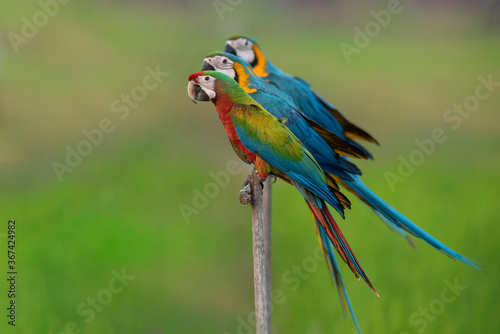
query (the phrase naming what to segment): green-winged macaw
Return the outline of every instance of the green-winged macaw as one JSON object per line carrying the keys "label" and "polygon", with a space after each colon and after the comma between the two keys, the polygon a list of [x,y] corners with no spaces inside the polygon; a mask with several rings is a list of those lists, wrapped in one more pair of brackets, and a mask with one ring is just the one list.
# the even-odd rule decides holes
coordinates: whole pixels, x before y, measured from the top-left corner
{"label": "green-winged macaw", "polygon": [[[264,80],[274,85],[284,94],[288,95],[296,104],[300,112],[321,126],[316,130],[321,134],[324,128],[338,136],[346,139],[352,143],[356,139],[362,139],[374,143],[379,143],[366,132],[348,121],[334,106],[323,98],[305,81],[284,72],[270,62],[265,56],[257,42],[250,36],[236,36],[226,40],[225,51],[237,55],[246,61],[252,66],[255,73]],[[413,244],[408,234],[422,239],[435,248],[449,256],[460,260],[478,269],[477,263],[454,251],[430,235],[380,198],[363,183],[358,175],[351,175],[351,180],[336,176],[332,176],[335,181],[354,194],[370,207],[390,228],[396,231]]]}
{"label": "green-winged macaw", "polygon": [[203,71],[189,75],[188,94],[192,101],[211,101],[214,105],[232,146],[237,155],[245,162],[254,164],[260,177],[265,178],[270,174],[274,175],[292,185],[301,193],[315,218],[319,237],[327,262],[335,277],[338,291],[345,309],[347,304],[359,332],[358,325],[356,321],[344,287],[332,249],[332,245],[357,278],[361,277],[376,294],[375,289],[363,270],[327,207],[326,203],[330,204],[343,217],[344,203],[337,190],[328,185],[327,177],[312,155],[286,126],[286,121],[273,116],[251,97],[244,90],[235,80],[223,73],[214,71]]}

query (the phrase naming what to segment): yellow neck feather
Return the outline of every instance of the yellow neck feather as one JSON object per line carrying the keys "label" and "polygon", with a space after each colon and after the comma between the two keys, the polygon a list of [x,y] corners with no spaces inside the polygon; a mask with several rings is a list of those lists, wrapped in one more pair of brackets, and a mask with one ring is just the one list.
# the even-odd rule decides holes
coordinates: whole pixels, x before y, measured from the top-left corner
{"label": "yellow neck feather", "polygon": [[254,44],[253,47],[254,52],[257,60],[257,64],[254,68],[255,73],[260,77],[265,77],[269,75],[270,74],[265,71],[266,65],[266,59],[259,47]]}
{"label": "yellow neck feather", "polygon": [[257,91],[258,90],[254,88],[250,88],[249,76],[242,65],[237,63],[234,63],[233,67],[236,72],[238,76],[239,83],[246,93],[253,93]]}

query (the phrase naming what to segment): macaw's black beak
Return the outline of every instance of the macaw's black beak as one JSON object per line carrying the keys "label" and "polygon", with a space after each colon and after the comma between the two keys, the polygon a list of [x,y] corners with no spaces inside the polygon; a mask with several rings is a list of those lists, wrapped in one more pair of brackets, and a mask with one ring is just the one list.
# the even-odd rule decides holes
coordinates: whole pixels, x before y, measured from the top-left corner
{"label": "macaw's black beak", "polygon": [[189,81],[188,86],[188,95],[192,101],[196,104],[196,101],[210,101],[210,98],[206,92],[202,89],[200,85],[192,81]]}
{"label": "macaw's black beak", "polygon": [[228,44],[226,43],[225,47],[224,48],[224,52],[230,53],[236,55],[237,55],[236,51]]}
{"label": "macaw's black beak", "polygon": [[201,71],[206,71],[208,70],[215,71],[215,68],[210,64],[206,61],[204,61],[201,68]]}

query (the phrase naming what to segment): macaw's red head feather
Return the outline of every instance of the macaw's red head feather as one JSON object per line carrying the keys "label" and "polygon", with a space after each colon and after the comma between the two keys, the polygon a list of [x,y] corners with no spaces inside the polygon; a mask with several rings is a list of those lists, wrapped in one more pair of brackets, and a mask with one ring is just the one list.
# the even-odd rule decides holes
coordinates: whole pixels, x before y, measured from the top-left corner
{"label": "macaw's red head feather", "polygon": [[189,76],[188,81],[193,81],[198,82],[198,77],[204,73],[202,72],[196,72],[198,73],[194,73]]}

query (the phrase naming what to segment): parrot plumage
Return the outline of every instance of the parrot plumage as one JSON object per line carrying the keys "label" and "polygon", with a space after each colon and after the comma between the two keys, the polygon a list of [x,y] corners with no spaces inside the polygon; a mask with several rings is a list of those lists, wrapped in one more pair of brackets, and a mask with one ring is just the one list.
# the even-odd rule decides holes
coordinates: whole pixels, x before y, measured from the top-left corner
{"label": "parrot plumage", "polygon": [[269,112],[277,118],[286,120],[286,125],[313,155],[324,171],[351,180],[350,174],[361,174],[360,170],[352,163],[339,155],[348,156],[366,159],[364,152],[325,129],[322,130],[331,137],[328,143],[312,126],[310,121],[299,112],[294,102],[288,96],[283,94],[273,85],[258,77],[247,62],[234,55],[222,52],[215,52],[206,56],[202,66],[202,70],[215,70],[228,75],[237,81],[246,92]]}
{"label": "parrot plumage", "polygon": [[224,51],[235,54],[242,58],[252,65],[257,75],[264,78],[275,85],[283,92],[293,98],[300,109],[307,117],[324,128],[362,150],[370,157],[370,153],[352,139],[362,139],[373,143],[378,144],[378,141],[365,131],[352,123],[334,106],[323,98],[316,92],[312,89],[311,85],[304,80],[286,73],[277,67],[268,60],[257,43],[252,37],[246,36],[236,36],[227,40]]}
{"label": "parrot plumage", "polygon": [[[284,72],[270,62],[265,56],[260,47],[254,39],[248,36],[236,36],[226,40],[225,51],[237,55],[250,63],[257,75],[275,85],[284,94],[288,95],[296,104],[301,112],[318,124],[320,128],[315,128],[320,134],[326,129],[342,138],[346,138],[351,144],[356,145],[353,139],[361,139],[378,144],[372,136],[352,123],[330,103],[323,98],[304,80],[293,76]],[[362,181],[359,175],[351,175],[349,180],[336,175],[332,175],[333,182],[337,183],[354,194],[362,201],[372,208],[387,226],[402,235],[413,245],[409,235],[417,237],[425,241],[432,246],[452,258],[458,259],[469,265],[478,269],[477,263],[454,251],[430,235],[373,193]]]}
{"label": "parrot plumage", "polygon": [[362,278],[375,293],[375,289],[356,258],[335,220],[329,211],[326,202],[343,215],[344,203],[342,199],[338,197],[339,191],[328,185],[327,177],[310,152],[305,148],[297,137],[287,128],[286,123],[266,111],[260,104],[247,94],[243,88],[234,80],[223,73],[209,70],[192,74],[189,78],[188,93],[192,100],[212,101],[234,150],[243,161],[254,164],[260,177],[264,178],[272,174],[292,185],[301,193],[315,218],[321,245],[329,266],[334,275],[343,304],[352,312],[352,308],[347,297],[332,249],[332,245],[357,278]]}
{"label": "parrot plumage", "polygon": [[381,199],[366,186],[360,178],[361,172],[349,158],[372,159],[371,154],[355,140],[359,139],[378,144],[372,136],[352,123],[329,102],[313,89],[305,80],[294,77],[282,71],[268,60],[254,39],[246,36],[237,36],[226,41],[225,52],[214,52],[205,57],[201,72],[195,73],[189,77],[188,94],[193,101],[212,101],[232,146],[237,155],[245,162],[254,165],[261,179],[273,175],[294,186],[304,198],[312,214],[318,239],[324,256],[337,288],[344,314],[350,313],[359,333],[361,332],[346,291],[333,249],[335,249],[357,278],[362,278],[374,292],[378,295],[359,263],[327,206],[328,202],[344,219],[344,208],[350,208],[351,202],[341,192],[342,188],[351,192],[372,209],[388,227],[402,235],[414,246],[410,236],[418,237],[450,257],[460,260],[478,269],[477,263],[451,249],[433,237]]}
{"label": "parrot plumage", "polygon": [[[223,52],[213,52],[204,58],[202,70],[215,70],[228,75],[232,78],[253,98],[269,112],[279,119],[286,119],[286,125],[297,137],[312,154],[324,171],[351,180],[350,173],[358,174],[358,170],[343,171],[339,174],[339,167],[332,173],[331,162],[323,163],[325,156],[335,157],[336,165],[340,161],[348,162],[337,154],[365,159],[369,158],[363,152],[324,128],[322,134],[330,137],[329,144],[318,134],[304,115],[299,112],[293,100],[279,91],[276,86],[257,76],[249,64],[241,58],[235,55]],[[320,226],[317,232],[326,262],[336,284],[344,314],[351,313],[354,322],[359,329],[351,304],[347,295],[331,244],[321,222],[315,219],[315,226]],[[332,185],[337,187],[332,189],[345,207],[350,208],[350,202],[339,190],[338,186],[333,182],[333,176],[328,176]],[[315,215],[323,215],[323,213],[316,211]],[[311,211],[315,212],[315,207],[310,207]]]}

